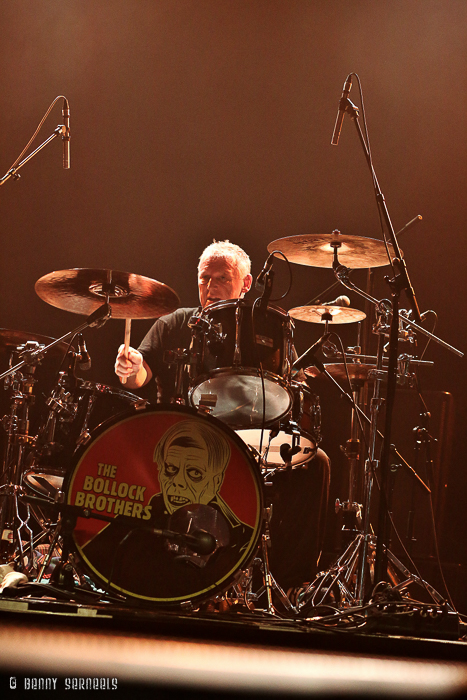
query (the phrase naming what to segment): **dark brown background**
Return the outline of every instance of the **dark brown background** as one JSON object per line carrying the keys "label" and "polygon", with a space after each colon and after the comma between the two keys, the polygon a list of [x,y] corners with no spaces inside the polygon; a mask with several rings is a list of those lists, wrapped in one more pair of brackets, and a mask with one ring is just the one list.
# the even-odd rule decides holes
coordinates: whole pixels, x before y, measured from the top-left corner
{"label": "dark brown background", "polygon": [[[47,305],[34,293],[34,281],[50,271],[75,267],[113,268],[148,276],[173,287],[184,305],[197,304],[196,265],[200,251],[214,238],[229,238],[248,249],[256,276],[267,256],[267,244],[284,236],[340,230],[345,234],[380,237],[378,216],[366,163],[352,122],[346,118],[338,148],[329,146],[344,78],[353,70],[361,77],[375,167],[396,231],[419,213],[424,221],[400,240],[421,310],[434,309],[439,317],[436,334],[464,352],[467,346],[465,316],[465,211],[467,99],[466,62],[467,4],[462,0],[325,1],[285,0],[101,0],[96,3],[18,0],[0,5],[1,174],[6,173],[55,96],[65,94],[71,106],[71,170],[62,170],[62,144],[56,140],[21,170],[21,181],[9,180],[1,190],[2,257],[1,270],[2,327],[58,336],[78,325],[80,317]],[[464,442],[466,411],[465,361],[432,343],[426,357],[436,364],[420,376],[425,389],[453,394],[456,421],[447,481],[447,515],[442,524],[442,559],[451,566],[466,562],[465,505],[467,494]],[[348,438],[350,417],[331,387],[322,382],[324,447],[333,459],[333,494],[346,499],[346,464],[338,446]],[[85,333],[94,362],[87,378],[114,385],[113,360],[123,336],[123,321],[112,320],[103,328]],[[306,303],[335,281],[330,270],[293,265],[293,290],[281,304],[286,309]],[[320,335],[320,328],[297,322],[296,343],[300,353]],[[58,104],[35,143],[41,143],[63,119]],[[279,296],[288,284],[285,264],[277,261],[275,290]],[[386,268],[376,270],[376,297],[387,297]],[[133,345],[138,343],[151,322],[133,322]],[[345,345],[356,343],[356,326],[339,328]],[[51,367],[42,369],[43,392],[49,390],[53,375]],[[418,414],[405,418],[402,404],[398,418],[413,428]],[[363,308],[362,299],[350,293],[353,307]],[[350,99],[360,105],[355,82]],[[355,280],[365,284],[363,272]]]}

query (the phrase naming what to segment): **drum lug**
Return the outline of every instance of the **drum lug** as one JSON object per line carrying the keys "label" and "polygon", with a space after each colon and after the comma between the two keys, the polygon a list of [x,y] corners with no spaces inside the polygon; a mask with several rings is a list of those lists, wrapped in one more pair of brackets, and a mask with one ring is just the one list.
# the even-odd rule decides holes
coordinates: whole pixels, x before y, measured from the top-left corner
{"label": "drum lug", "polygon": [[84,430],[79,436],[77,440],[77,446],[79,446],[86,445],[89,441],[91,437],[91,435],[89,431],[88,430]]}

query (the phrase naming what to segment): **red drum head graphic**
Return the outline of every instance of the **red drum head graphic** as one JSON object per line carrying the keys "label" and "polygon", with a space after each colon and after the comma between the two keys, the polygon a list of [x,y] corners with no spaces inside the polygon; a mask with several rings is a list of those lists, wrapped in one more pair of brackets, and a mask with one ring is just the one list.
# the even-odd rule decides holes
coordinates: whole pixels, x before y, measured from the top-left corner
{"label": "red drum head graphic", "polygon": [[108,421],[95,430],[89,443],[77,451],[65,488],[67,505],[80,507],[89,518],[79,515],[73,533],[74,548],[86,572],[98,588],[152,604],[167,606],[209,598],[225,590],[247,566],[256,549],[260,533],[263,504],[260,472],[247,447],[235,433],[214,418],[200,414],[190,408],[157,406],[129,412]]}

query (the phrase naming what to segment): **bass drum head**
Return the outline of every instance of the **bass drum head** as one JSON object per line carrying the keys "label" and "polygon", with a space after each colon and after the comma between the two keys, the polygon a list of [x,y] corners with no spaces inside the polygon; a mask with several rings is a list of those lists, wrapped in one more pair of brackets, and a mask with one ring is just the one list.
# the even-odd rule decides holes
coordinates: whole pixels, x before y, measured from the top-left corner
{"label": "bass drum head", "polygon": [[235,433],[214,418],[197,413],[194,409],[177,406],[152,406],[111,419],[94,431],[91,442],[77,451],[73,467],[65,484],[66,504],[81,507],[111,520],[78,517],[73,533],[74,550],[84,570],[98,588],[123,595],[133,600],[160,606],[175,606],[188,602],[195,604],[225,591],[245,569],[256,550],[261,529],[263,506],[261,477],[257,466],[248,449]]}

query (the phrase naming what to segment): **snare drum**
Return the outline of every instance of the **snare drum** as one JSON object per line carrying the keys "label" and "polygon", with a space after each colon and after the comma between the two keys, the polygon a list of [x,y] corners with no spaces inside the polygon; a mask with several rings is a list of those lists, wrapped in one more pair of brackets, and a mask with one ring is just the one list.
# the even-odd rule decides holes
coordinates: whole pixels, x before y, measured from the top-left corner
{"label": "snare drum", "polygon": [[314,457],[321,439],[321,414],[319,397],[303,384],[292,380],[291,387],[293,394],[293,406],[288,415],[280,421],[277,428],[262,431],[257,429],[236,430],[237,434],[252,450],[255,455],[260,458],[262,469],[268,471],[280,470],[289,466],[293,469],[302,466]]}
{"label": "snare drum", "polygon": [[234,428],[253,428],[271,424],[287,414],[292,406],[292,395],[289,387],[292,361],[292,327],[290,318],[286,312],[277,307],[269,306],[265,313],[256,309],[252,312],[252,304],[242,299],[219,302],[208,306],[203,312],[203,334],[195,329],[192,346],[197,348],[195,360],[196,368],[189,392],[189,402],[193,407],[202,409]]}
{"label": "snare drum", "polygon": [[131,411],[107,422],[94,431],[87,446],[80,447],[75,456],[74,465],[65,484],[66,503],[91,511],[91,518],[78,517],[73,533],[73,549],[79,563],[96,587],[127,596],[130,600],[163,606],[173,606],[185,603],[194,604],[223,592],[241,575],[256,551],[261,528],[263,507],[260,472],[250,452],[236,434],[219,421],[187,407],[159,405]]}

